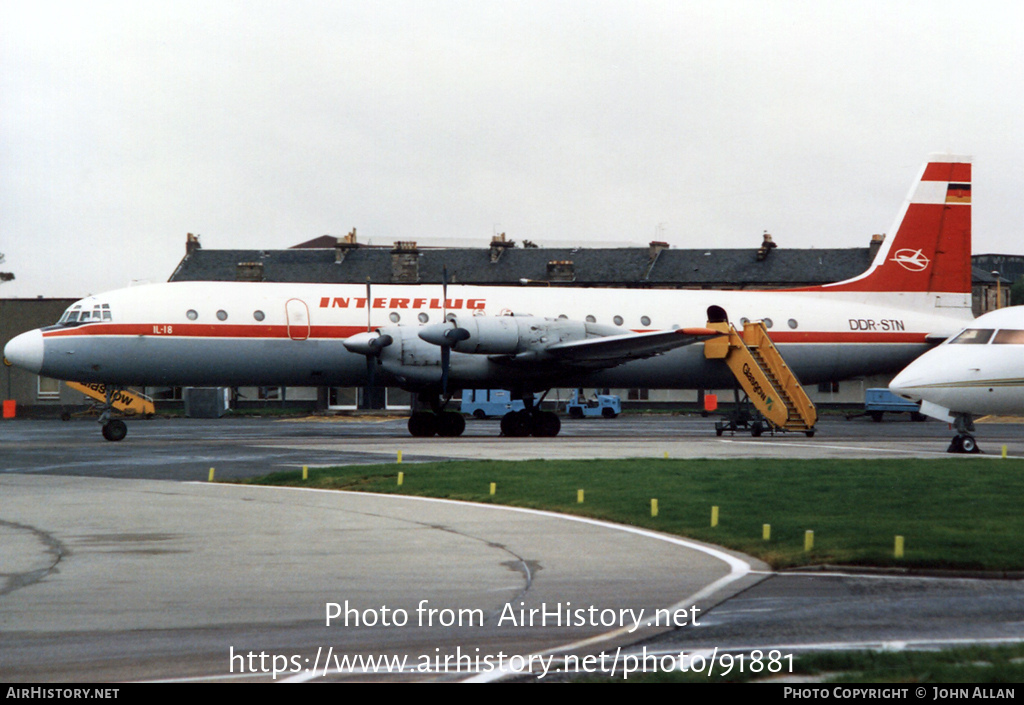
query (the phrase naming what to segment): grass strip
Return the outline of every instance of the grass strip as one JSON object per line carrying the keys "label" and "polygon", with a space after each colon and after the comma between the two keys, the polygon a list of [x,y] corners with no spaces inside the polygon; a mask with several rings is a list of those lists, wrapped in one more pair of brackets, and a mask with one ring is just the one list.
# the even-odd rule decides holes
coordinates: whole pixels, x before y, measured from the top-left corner
{"label": "grass strip", "polygon": [[[1024,491],[1024,461],[1013,459],[927,459],[661,459],[525,461],[470,461],[311,468],[308,481],[301,480],[301,471],[274,474],[247,482],[427,496],[537,508],[581,515],[683,535],[727,547],[760,558],[777,569],[819,564],[983,571],[1024,571],[1024,513],[1019,510]],[[904,536],[904,557],[894,557],[895,536]],[[805,551],[806,531],[814,531],[813,549]],[[711,527],[712,506],[718,506],[718,526]],[[651,499],[658,499],[658,516],[651,517]],[[770,540],[762,539],[764,524],[770,525]],[[398,472],[403,472],[403,485],[397,485]],[[585,502],[576,501],[582,488]]]}

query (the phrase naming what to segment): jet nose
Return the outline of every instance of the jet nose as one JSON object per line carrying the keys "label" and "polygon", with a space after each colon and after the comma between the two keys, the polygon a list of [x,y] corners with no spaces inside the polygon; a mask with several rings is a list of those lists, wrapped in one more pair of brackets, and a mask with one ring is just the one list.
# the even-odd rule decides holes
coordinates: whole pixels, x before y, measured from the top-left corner
{"label": "jet nose", "polygon": [[4,356],[7,361],[16,366],[38,374],[42,368],[44,352],[43,336],[41,330],[34,330],[19,335],[8,342],[4,349]]}
{"label": "jet nose", "polygon": [[917,400],[921,398],[919,393],[912,388],[920,385],[922,381],[918,363],[912,363],[895,377],[891,381],[888,387],[891,393],[902,397]]}

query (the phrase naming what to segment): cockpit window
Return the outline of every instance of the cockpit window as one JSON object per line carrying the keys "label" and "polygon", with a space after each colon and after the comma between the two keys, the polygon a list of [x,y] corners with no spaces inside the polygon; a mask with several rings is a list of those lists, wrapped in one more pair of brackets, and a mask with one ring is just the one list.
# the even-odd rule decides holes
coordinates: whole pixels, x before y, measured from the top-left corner
{"label": "cockpit window", "polygon": [[1024,330],[1002,329],[997,332],[993,341],[993,344],[1024,344]]}
{"label": "cockpit window", "polygon": [[85,323],[104,321],[108,322],[112,321],[112,313],[109,304],[96,304],[89,308],[85,308],[80,304],[76,304],[66,311],[58,322],[58,325],[78,325]]}
{"label": "cockpit window", "polygon": [[950,344],[986,344],[992,337],[994,329],[966,329],[950,341]]}

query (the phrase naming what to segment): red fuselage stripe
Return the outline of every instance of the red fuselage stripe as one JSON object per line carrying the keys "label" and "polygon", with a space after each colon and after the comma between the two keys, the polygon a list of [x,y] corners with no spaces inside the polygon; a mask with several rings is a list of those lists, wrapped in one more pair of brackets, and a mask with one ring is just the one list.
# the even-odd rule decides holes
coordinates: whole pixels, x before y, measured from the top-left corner
{"label": "red fuselage stripe", "polygon": [[[286,339],[290,338],[340,340],[365,331],[364,326],[291,326],[291,336],[288,326],[280,325],[192,324],[133,324],[99,323],[60,330],[45,331],[44,338],[110,336],[137,336],[165,338]],[[779,331],[770,333],[771,340],[777,344],[796,343],[889,343],[922,344],[926,342],[926,334],[910,332],[875,332],[853,331],[847,332],[797,331]]]}

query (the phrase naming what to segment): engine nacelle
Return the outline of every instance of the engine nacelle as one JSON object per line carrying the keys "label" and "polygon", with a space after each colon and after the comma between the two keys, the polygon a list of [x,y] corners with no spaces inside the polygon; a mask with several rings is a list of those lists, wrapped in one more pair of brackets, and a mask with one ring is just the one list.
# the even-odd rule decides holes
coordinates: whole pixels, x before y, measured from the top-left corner
{"label": "engine nacelle", "polygon": [[547,346],[555,343],[581,340],[597,335],[607,335],[611,332],[617,333],[622,331],[598,331],[595,325],[567,319],[555,319],[532,316],[500,316],[496,317],[478,316],[451,316],[449,321],[424,327],[419,332],[419,337],[429,343],[439,346],[447,346],[459,353],[495,355],[511,355],[526,352],[541,352]]}

